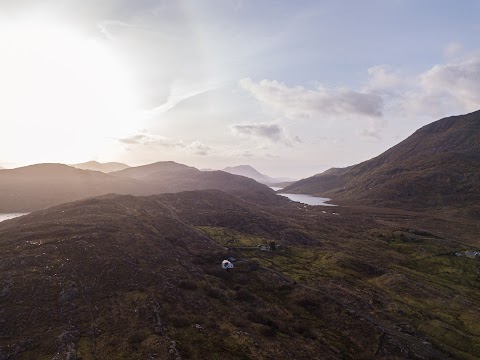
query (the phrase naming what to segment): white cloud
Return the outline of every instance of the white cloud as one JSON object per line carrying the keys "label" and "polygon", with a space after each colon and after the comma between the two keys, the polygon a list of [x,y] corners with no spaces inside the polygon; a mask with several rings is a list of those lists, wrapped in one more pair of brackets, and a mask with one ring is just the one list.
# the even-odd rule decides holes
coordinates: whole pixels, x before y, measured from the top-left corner
{"label": "white cloud", "polygon": [[382,95],[393,95],[398,92],[407,85],[405,77],[398,71],[387,65],[375,65],[377,66],[370,67],[367,71],[370,77],[366,86],[365,87],[365,91]]}
{"label": "white cloud", "polygon": [[253,136],[261,138],[267,139],[273,142],[278,142],[285,139],[284,131],[279,125],[275,124],[244,124],[240,125],[238,124],[236,125],[231,125],[234,132],[241,135]]}
{"label": "white cloud", "polygon": [[464,49],[462,44],[455,42],[451,42],[446,45],[444,49],[444,54],[447,58],[451,58],[457,56],[462,53],[462,52]]}
{"label": "white cloud", "polygon": [[432,96],[436,96],[440,98],[449,97],[463,106],[465,110],[476,110],[480,105],[480,56],[457,63],[442,65],[437,65],[433,67],[428,71],[420,76],[421,84],[427,95]]}
{"label": "white cloud", "polygon": [[188,150],[197,155],[207,155],[213,150],[210,147],[198,141],[194,141],[186,147]]}
{"label": "white cloud", "polygon": [[469,57],[460,61],[444,64],[439,64],[420,74],[411,78],[409,82],[409,86],[396,100],[399,106],[401,112],[410,117],[421,116],[444,116],[461,113],[474,111],[480,109],[480,55]]}
{"label": "white cloud", "polygon": [[337,89],[328,89],[320,87],[313,89],[307,89],[301,86],[290,87],[276,80],[263,80],[257,83],[248,78],[244,78],[238,83],[242,88],[248,91],[260,102],[273,110],[278,112],[287,117],[292,119],[299,118],[304,118],[321,117],[327,115],[359,115],[371,117],[382,117],[383,101],[380,95],[367,92],[360,92],[345,88]]}
{"label": "white cloud", "polygon": [[168,148],[175,149],[182,149],[187,152],[197,155],[206,155],[212,151],[212,148],[199,141],[194,141],[190,143],[186,143],[183,141],[160,136],[155,136],[143,134],[139,134],[117,140],[122,144],[131,145]]}
{"label": "white cloud", "polygon": [[196,96],[218,88],[221,84],[212,81],[203,83],[201,82],[196,83],[189,81],[178,79],[173,82],[169,94],[167,101],[165,103],[147,111],[147,113],[152,114],[158,114],[166,112],[170,110],[176,106],[183,101]]}
{"label": "white cloud", "polygon": [[[360,116],[368,122],[360,132],[361,137],[378,140],[385,129],[387,120],[395,120],[403,118],[414,120],[424,117],[433,118],[474,111],[480,109],[480,54],[477,53],[441,64],[435,65],[423,72],[415,74],[408,74],[404,71],[387,65],[379,65],[371,67],[367,70],[369,76],[360,91],[345,88],[337,89],[316,88],[311,90],[301,86],[290,87],[276,80],[265,80],[255,82],[248,78],[240,80],[239,85],[263,105],[288,119],[309,118],[317,118],[341,120],[346,117]],[[281,136],[277,128],[270,128],[246,126],[242,128],[235,128],[238,133],[247,134],[269,138],[273,141],[278,141]],[[459,44],[452,43],[447,46],[452,54],[462,50]]]}

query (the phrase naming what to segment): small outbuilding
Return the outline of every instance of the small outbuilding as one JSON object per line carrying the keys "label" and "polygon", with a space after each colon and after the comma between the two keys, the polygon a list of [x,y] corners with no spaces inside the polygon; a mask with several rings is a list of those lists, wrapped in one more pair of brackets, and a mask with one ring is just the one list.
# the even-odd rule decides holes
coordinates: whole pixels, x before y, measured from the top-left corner
{"label": "small outbuilding", "polygon": [[234,267],[233,263],[228,260],[223,260],[221,266],[222,268],[226,270],[230,269]]}

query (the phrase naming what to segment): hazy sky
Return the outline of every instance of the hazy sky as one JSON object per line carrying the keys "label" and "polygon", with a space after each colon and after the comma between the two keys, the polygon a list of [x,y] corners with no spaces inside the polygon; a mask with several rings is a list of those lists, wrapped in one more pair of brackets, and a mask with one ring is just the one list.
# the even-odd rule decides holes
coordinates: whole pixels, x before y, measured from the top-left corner
{"label": "hazy sky", "polygon": [[147,0],[0,0],[0,166],[10,167],[41,162],[121,161],[133,165],[165,160],[172,160],[201,168],[212,168],[248,164],[272,176],[307,177],[331,167],[347,166],[373,157],[406,137],[421,126],[445,116],[473,111],[480,109],[480,2],[476,0],[366,0],[336,1]]}

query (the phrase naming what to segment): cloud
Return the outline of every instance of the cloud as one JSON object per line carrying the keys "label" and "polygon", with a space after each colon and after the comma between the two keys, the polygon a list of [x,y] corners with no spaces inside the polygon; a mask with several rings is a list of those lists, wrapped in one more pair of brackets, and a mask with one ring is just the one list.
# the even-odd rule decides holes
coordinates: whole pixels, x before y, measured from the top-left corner
{"label": "cloud", "polygon": [[125,30],[134,29],[138,29],[145,30],[145,28],[131,24],[126,22],[114,20],[100,20],[97,24],[98,31],[107,39],[111,41],[117,40],[118,34]]}
{"label": "cloud", "polygon": [[480,107],[480,55],[474,55],[455,62],[443,64],[438,64],[419,74],[405,78],[403,82],[403,87],[400,89],[398,85],[392,83],[390,87],[392,91],[396,91],[396,96],[391,99],[392,108],[396,110],[398,115],[410,117],[426,116],[430,117],[433,116],[437,117],[478,110]]}
{"label": "cloud", "polygon": [[[368,69],[369,78],[364,87],[365,91],[375,93],[382,97],[385,105],[384,110],[387,118],[398,118],[439,117],[474,111],[480,109],[480,53],[451,59],[443,64],[437,64],[418,74],[408,74],[387,65],[378,65]],[[451,43],[446,48],[450,56],[457,55],[462,49],[459,44]],[[363,135],[371,137],[374,133],[378,134],[377,130],[372,132],[372,128],[380,129],[384,126],[375,125],[364,131]]]}
{"label": "cloud", "polygon": [[177,149],[182,149],[190,153],[197,155],[208,155],[213,149],[210,147],[199,141],[194,141],[190,143],[186,143],[181,140],[177,140],[165,137],[159,136],[154,136],[142,134],[139,134],[117,140],[121,143],[129,145],[134,145],[159,147]]}
{"label": "cloud", "polygon": [[457,63],[442,65],[436,65],[420,76],[421,85],[427,96],[435,96],[440,99],[448,97],[462,105],[465,110],[476,110],[480,105],[480,56],[479,56]]}
{"label": "cloud", "polygon": [[331,144],[335,144],[344,143],[345,141],[346,140],[342,137],[338,138],[339,137],[327,136],[316,136],[311,139],[311,143],[314,144],[324,144],[326,143]]}
{"label": "cloud", "polygon": [[176,106],[180,103],[188,99],[215,89],[221,86],[219,82],[212,81],[208,82],[192,82],[184,80],[178,79],[173,82],[170,88],[169,96],[166,102],[154,108],[147,111],[147,113],[152,114],[157,114],[164,113],[170,110]]}
{"label": "cloud", "polygon": [[444,55],[449,58],[451,58],[457,56],[462,53],[462,52],[464,49],[462,44],[454,42],[450,42],[452,43],[448,43],[444,48]]}
{"label": "cloud", "polygon": [[212,150],[212,148],[198,141],[193,141],[189,146],[188,144],[187,149],[197,155],[203,155],[201,156],[208,155]]}
{"label": "cloud", "polygon": [[327,115],[343,115],[348,116],[353,115],[357,116],[382,117],[383,101],[382,97],[376,94],[367,92],[360,92],[345,88],[337,89],[328,89],[320,87],[313,89],[307,89],[301,86],[290,87],[276,80],[262,80],[257,83],[248,78],[240,79],[239,85],[244,89],[250,92],[259,102],[289,118],[304,118],[321,117]]}
{"label": "cloud", "polygon": [[284,131],[279,125],[275,124],[265,124],[261,123],[259,124],[237,124],[232,126],[233,130],[238,134],[242,135],[253,136],[267,139],[273,142],[278,142],[285,139]]}
{"label": "cloud", "polygon": [[[445,63],[435,65],[422,72],[412,73],[387,65],[378,65],[370,67],[367,71],[368,77],[358,92],[348,88],[331,89],[319,87],[310,89],[300,86],[291,87],[275,80],[265,80],[255,82],[248,78],[240,80],[239,85],[253,96],[259,103],[290,120],[301,118],[332,119],[340,120],[353,116],[365,122],[365,128],[358,132],[361,136],[370,140],[379,140],[387,125],[386,121],[399,121],[403,119],[435,118],[478,110],[480,106],[480,52],[461,56],[462,49],[459,44],[451,43],[446,48],[451,56],[458,55],[455,59],[451,57]],[[235,125],[234,130],[240,134],[267,138],[276,143],[283,137],[279,125],[256,125]],[[291,138],[290,144],[295,143],[295,138]]]}
{"label": "cloud", "polygon": [[396,94],[407,85],[404,75],[398,70],[394,70],[391,66],[387,65],[378,65],[368,68],[367,72],[370,77],[365,87],[364,88],[366,92],[373,93],[383,96],[388,95],[394,95]]}
{"label": "cloud", "polygon": [[146,141],[148,141],[148,137],[145,135],[136,135],[128,137],[119,139],[118,140],[119,142],[123,144],[127,144],[132,145],[132,144],[136,145],[141,144],[145,144]]}
{"label": "cloud", "polygon": [[140,145],[144,146],[151,145],[160,146],[170,148],[178,147],[183,149],[186,145],[180,140],[176,140],[160,136],[155,136],[143,134],[139,134],[137,135],[133,135],[125,138],[117,139],[121,143],[131,145]]}
{"label": "cloud", "polygon": [[251,158],[256,156],[255,154],[248,150],[244,150],[246,151],[241,152],[235,155],[238,157],[240,157]]}
{"label": "cloud", "polygon": [[378,129],[372,129],[366,128],[368,129],[363,129],[360,133],[361,136],[367,139],[374,140],[381,140],[381,137],[379,132]]}

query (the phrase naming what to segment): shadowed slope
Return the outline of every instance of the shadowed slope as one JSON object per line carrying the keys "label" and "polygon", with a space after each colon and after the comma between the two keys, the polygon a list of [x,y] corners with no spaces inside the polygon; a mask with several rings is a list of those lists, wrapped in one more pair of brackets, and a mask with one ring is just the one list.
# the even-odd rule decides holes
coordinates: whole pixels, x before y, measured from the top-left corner
{"label": "shadowed slope", "polygon": [[480,110],[470,114],[445,118],[425,126],[403,141],[377,157],[359,164],[342,169],[331,169],[325,172],[297,182],[282,190],[286,192],[316,194],[331,197],[336,201],[351,203],[372,204],[381,206],[402,207],[435,208],[448,207],[471,206],[472,215],[476,210],[474,205],[480,203]]}

